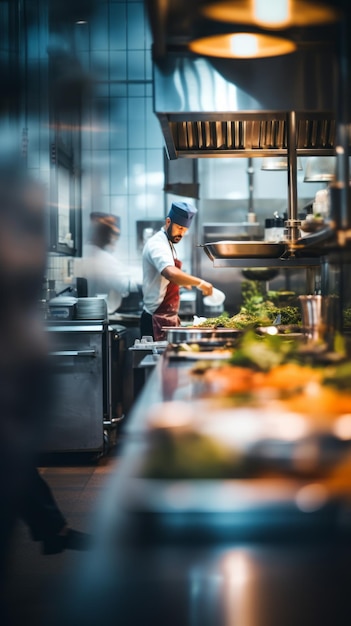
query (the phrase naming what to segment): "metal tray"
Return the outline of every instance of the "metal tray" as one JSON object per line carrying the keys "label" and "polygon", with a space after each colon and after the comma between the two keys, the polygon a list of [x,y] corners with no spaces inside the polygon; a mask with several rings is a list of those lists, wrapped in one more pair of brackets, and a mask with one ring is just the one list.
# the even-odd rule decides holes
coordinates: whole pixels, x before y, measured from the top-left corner
{"label": "metal tray", "polygon": [[283,242],[279,243],[252,241],[224,241],[210,242],[201,245],[211,260],[222,258],[276,258],[281,256],[285,250],[285,245]]}
{"label": "metal tray", "polygon": [[167,341],[172,344],[187,343],[209,343],[218,345],[229,342],[237,338],[244,332],[240,329],[215,328],[177,327],[163,327],[162,331],[165,331]]}

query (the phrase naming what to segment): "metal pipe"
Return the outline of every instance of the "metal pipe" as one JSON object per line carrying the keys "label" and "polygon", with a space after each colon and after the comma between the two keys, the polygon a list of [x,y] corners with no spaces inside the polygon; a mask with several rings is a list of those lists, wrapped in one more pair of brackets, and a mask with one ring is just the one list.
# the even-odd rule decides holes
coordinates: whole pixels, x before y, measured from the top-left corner
{"label": "metal pipe", "polygon": [[348,127],[349,121],[349,63],[348,38],[348,29],[350,25],[346,15],[344,19],[340,21],[339,53],[338,88],[338,121],[336,131],[336,174],[335,181],[330,185],[331,201],[331,218],[336,228],[340,231],[338,236],[339,242],[343,245],[350,237],[351,221],[351,213],[350,190],[349,181],[350,177],[349,168],[349,131]]}
{"label": "metal pipe", "polygon": [[254,195],[254,173],[253,162],[252,157],[248,157],[248,167],[247,171],[248,177],[248,188],[249,192],[248,203],[248,213],[254,213],[254,199],[253,201]]}
{"label": "metal pipe", "polygon": [[286,221],[287,233],[287,240],[289,252],[294,256],[295,244],[299,237],[299,230],[300,222],[298,218],[297,191],[297,161],[296,138],[296,114],[294,110],[287,113],[287,147],[288,169],[288,220]]}

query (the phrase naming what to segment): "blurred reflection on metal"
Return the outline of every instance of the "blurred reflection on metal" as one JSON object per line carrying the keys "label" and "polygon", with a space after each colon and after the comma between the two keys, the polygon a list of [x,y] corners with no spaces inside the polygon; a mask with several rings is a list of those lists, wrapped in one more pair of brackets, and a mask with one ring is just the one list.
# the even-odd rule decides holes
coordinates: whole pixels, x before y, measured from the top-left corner
{"label": "blurred reflection on metal", "polygon": [[307,158],[305,171],[304,182],[329,182],[335,180],[336,161],[336,157],[330,156],[312,156]]}
{"label": "blurred reflection on metal", "polygon": [[[267,157],[262,160],[261,170],[268,171],[288,171],[288,161],[287,157]],[[297,157],[297,169],[301,171],[302,169],[301,159]]]}

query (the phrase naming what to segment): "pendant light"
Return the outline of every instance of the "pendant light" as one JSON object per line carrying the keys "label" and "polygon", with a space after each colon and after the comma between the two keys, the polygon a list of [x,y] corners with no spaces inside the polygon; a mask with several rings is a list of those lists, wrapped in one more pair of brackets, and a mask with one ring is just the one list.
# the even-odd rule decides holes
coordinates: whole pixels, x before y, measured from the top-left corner
{"label": "pendant light", "polygon": [[207,32],[195,38],[188,44],[191,51],[199,55],[221,58],[234,59],[249,59],[279,56],[290,54],[297,50],[297,45],[284,29],[295,27],[319,26],[336,22],[340,19],[340,12],[333,7],[328,6],[306,0],[253,0],[220,0],[216,2],[211,2],[200,8],[200,13],[207,23]]}
{"label": "pendant light", "polygon": [[307,0],[263,0],[223,0],[205,5],[202,9],[203,16],[209,19],[221,22],[235,24],[243,24],[260,26],[271,30],[291,27],[314,26],[333,23],[340,19],[340,11],[335,7]]}
{"label": "pendant light", "polygon": [[242,32],[238,33],[233,33],[212,35],[192,40],[189,44],[189,49],[196,54],[221,58],[236,58],[240,59],[261,58],[277,56],[289,54],[295,52],[297,48],[296,44],[288,39],[260,33]]}

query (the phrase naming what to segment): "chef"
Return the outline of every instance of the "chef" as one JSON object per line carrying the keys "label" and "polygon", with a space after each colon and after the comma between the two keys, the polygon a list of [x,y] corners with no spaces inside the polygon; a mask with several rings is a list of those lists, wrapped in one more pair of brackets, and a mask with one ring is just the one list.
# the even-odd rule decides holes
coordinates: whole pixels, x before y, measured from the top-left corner
{"label": "chef", "polygon": [[134,283],[127,269],[114,254],[115,245],[120,235],[120,218],[114,215],[100,212],[92,212],[90,216],[90,238],[83,258],[76,261],[75,268],[75,274],[88,280],[88,295],[93,297],[99,294],[107,295],[108,314],[112,314],[120,307],[123,297],[127,297]]}
{"label": "chef", "polygon": [[195,207],[185,202],[173,202],[164,225],[160,230],[147,240],[144,247],[142,256],[143,276],[143,299],[144,303],[140,326],[141,336],[152,336],[155,341],[164,340],[166,335],[162,328],[169,326],[180,326],[180,320],[178,315],[180,302],[180,286],[189,289],[195,287],[203,292],[204,297],[212,294],[212,284],[197,277],[186,273],[181,269],[182,263],[177,257],[175,246],[181,240],[188,230],[197,211]]}

